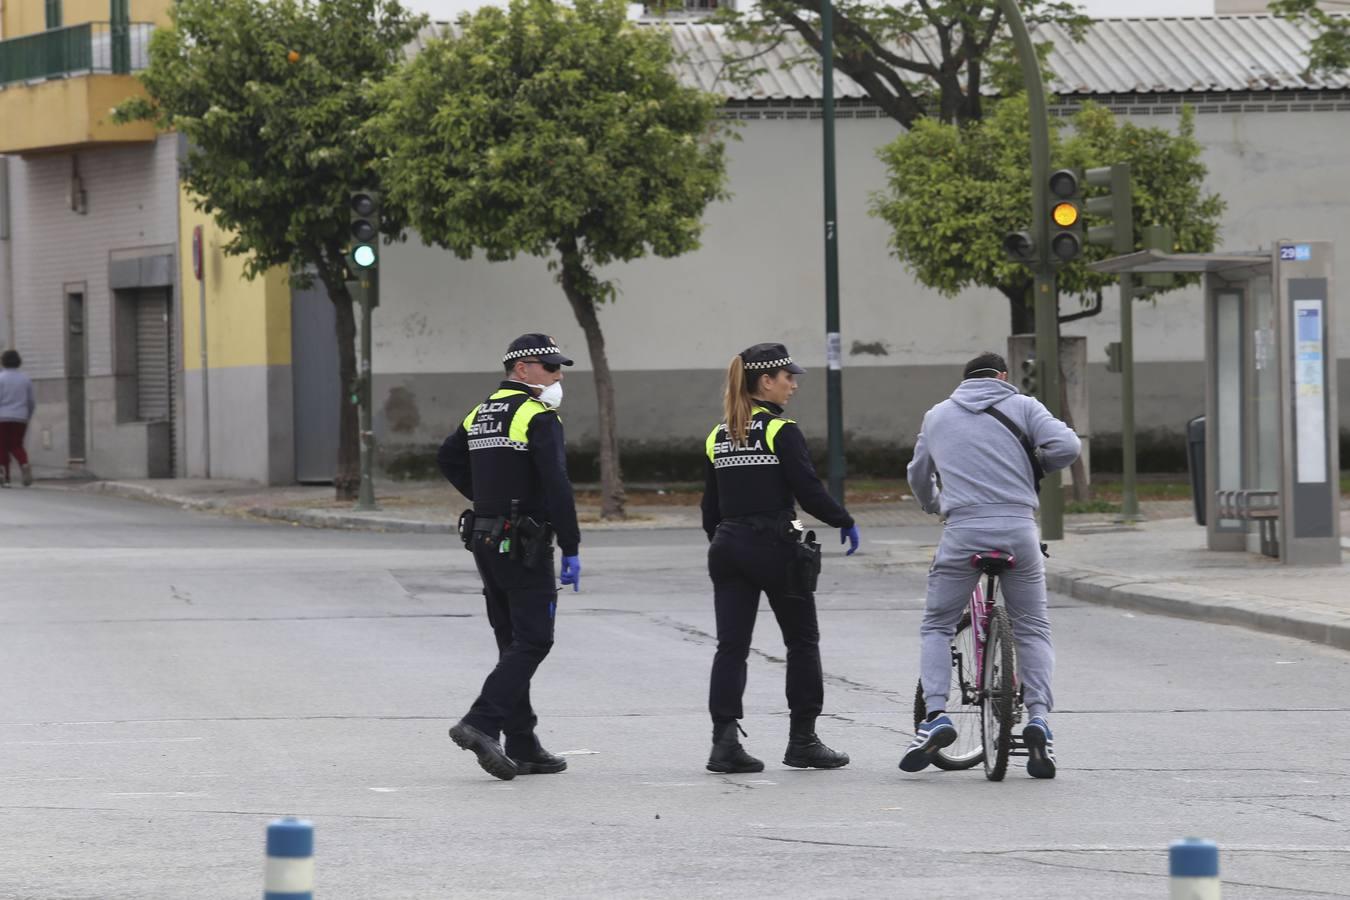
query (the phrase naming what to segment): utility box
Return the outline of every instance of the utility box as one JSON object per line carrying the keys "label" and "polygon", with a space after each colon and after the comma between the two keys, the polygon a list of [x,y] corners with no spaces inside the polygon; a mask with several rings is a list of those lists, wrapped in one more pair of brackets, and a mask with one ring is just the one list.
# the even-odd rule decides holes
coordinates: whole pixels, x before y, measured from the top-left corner
{"label": "utility box", "polygon": [[[1059,356],[1067,410],[1066,418],[1082,441],[1081,459],[1083,464],[1084,484],[1090,484],[1090,453],[1091,435],[1089,401],[1087,378],[1087,339],[1082,336],[1060,336]],[[1035,373],[1035,334],[1019,334],[1008,337],[1009,380],[1025,394],[1036,394]],[[1072,470],[1065,470],[1066,482],[1072,484]],[[1057,477],[1053,474],[1046,477]]]}
{"label": "utility box", "polygon": [[1339,437],[1334,336],[1333,247],[1327,242],[1278,240],[1270,251],[1220,254],[1169,254],[1151,249],[1102,261],[1091,267],[1105,273],[1203,273],[1206,388],[1204,424],[1204,516],[1209,550],[1256,550],[1291,564],[1340,564]]}

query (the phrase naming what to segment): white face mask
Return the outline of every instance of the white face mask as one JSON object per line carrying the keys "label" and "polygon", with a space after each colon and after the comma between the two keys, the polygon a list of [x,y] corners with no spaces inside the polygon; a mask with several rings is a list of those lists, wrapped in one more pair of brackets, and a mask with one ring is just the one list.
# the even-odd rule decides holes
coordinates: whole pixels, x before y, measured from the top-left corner
{"label": "white face mask", "polygon": [[541,391],[537,399],[546,406],[552,409],[558,409],[563,399],[563,388],[561,382],[556,382],[548,386],[538,385],[529,385]]}

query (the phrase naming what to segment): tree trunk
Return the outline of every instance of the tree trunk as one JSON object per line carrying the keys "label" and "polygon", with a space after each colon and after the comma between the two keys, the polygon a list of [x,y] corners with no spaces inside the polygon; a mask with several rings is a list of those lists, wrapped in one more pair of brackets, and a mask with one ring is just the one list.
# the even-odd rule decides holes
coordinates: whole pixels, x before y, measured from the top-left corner
{"label": "tree trunk", "polygon": [[599,452],[601,487],[601,517],[605,519],[625,518],[625,499],[621,471],[615,410],[613,377],[607,360],[604,337],[598,319],[594,294],[595,279],[585,266],[573,239],[559,244],[562,253],[561,284],[586,339],[596,387],[599,430]]}
{"label": "tree trunk", "polygon": [[338,348],[340,391],[339,404],[339,439],[337,463],[334,478],[337,499],[341,501],[355,501],[358,495],[360,480],[360,455],[358,409],[352,398],[357,394],[356,328],[353,299],[341,276],[324,268],[319,275],[335,308],[335,336]]}

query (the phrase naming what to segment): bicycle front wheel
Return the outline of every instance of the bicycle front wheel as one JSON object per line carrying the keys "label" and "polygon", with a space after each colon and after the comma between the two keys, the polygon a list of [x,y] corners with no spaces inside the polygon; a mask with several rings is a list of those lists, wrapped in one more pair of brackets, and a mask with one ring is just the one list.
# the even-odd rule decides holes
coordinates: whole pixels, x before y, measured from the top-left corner
{"label": "bicycle front wheel", "polygon": [[1016,687],[1015,682],[1016,662],[1012,631],[1006,610],[997,605],[990,614],[981,688],[981,727],[985,773],[988,780],[999,781],[1005,777],[1011,746]]}
{"label": "bicycle front wheel", "polygon": [[[976,659],[975,640],[969,609],[963,615],[951,644],[952,660],[955,677],[947,712],[957,730],[957,738],[954,743],[935,752],[931,762],[938,768],[951,771],[969,769],[979,764],[985,758],[979,729],[981,710],[978,700],[979,692],[976,675]],[[916,730],[928,714],[922,680],[916,686],[914,709],[914,722]]]}

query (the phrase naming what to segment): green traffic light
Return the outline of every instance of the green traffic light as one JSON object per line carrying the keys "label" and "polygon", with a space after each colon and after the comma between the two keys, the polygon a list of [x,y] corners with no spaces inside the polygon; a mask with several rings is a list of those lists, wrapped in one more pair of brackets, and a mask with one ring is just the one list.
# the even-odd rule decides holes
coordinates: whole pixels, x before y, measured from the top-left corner
{"label": "green traffic light", "polygon": [[352,254],[353,261],[359,266],[363,268],[368,268],[374,265],[376,258],[376,254],[374,248],[368,245],[360,245],[355,248]]}

